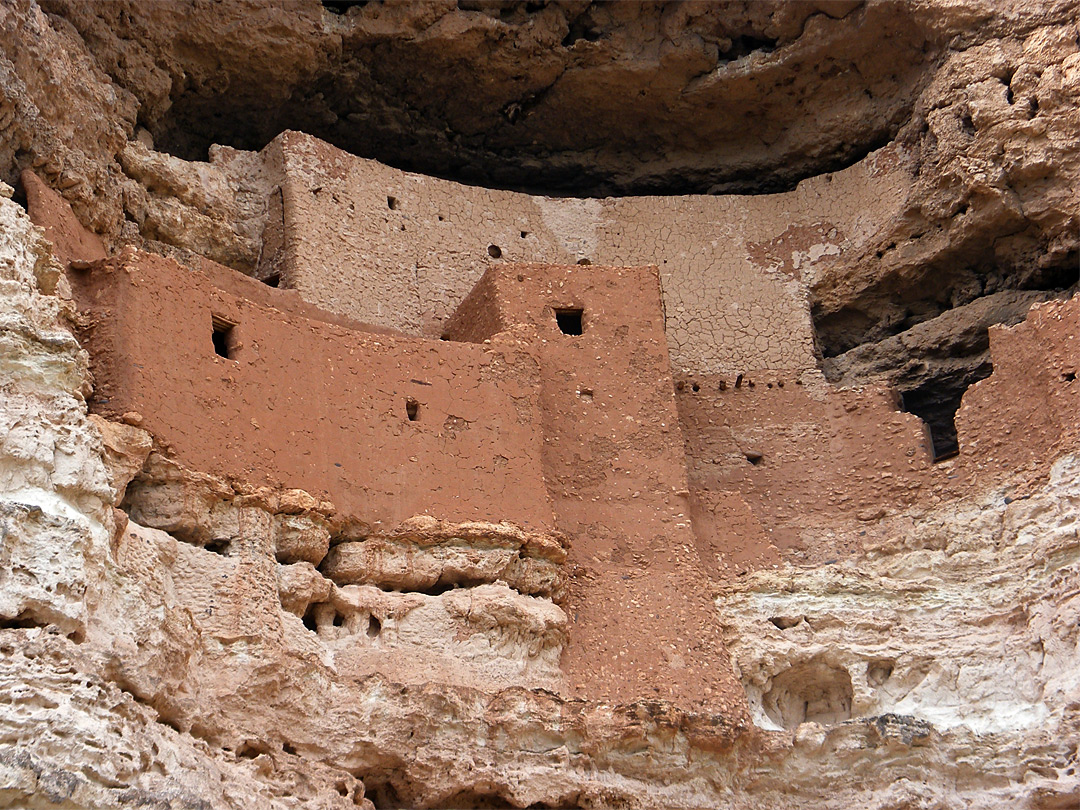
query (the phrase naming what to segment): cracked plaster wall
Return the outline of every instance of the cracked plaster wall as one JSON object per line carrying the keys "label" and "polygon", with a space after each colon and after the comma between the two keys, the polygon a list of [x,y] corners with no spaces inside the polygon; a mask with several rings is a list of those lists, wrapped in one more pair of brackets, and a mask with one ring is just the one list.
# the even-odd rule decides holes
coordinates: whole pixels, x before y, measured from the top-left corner
{"label": "cracked plaster wall", "polygon": [[[590,267],[586,273],[576,265],[501,264],[491,267],[454,314],[446,328],[447,338],[493,346],[525,344],[538,360],[544,474],[560,530],[570,536],[568,563],[572,571],[567,609],[573,619],[563,665],[570,682],[591,698],[629,700],[643,694],[684,704],[740,700],[724,660],[689,517],[686,463],[668,360],[657,271],[650,267]],[[581,317],[568,334],[559,323],[557,313],[571,310]]]}
{"label": "cracked plaster wall", "polygon": [[283,284],[325,308],[374,324],[434,337],[488,266],[499,261],[630,266],[655,265],[659,268],[672,364],[683,371],[736,373],[761,369],[800,371],[818,366],[806,290],[815,280],[817,262],[865,244],[878,223],[895,215],[904,202],[911,171],[902,149],[883,149],[848,170],[802,182],[794,192],[761,196],[635,197],[579,200],[542,197],[468,186],[396,170],[343,152],[301,133],[285,133],[263,151],[268,166],[281,166],[274,178],[283,191],[283,227],[271,222],[264,242],[282,245],[280,254],[264,253],[262,276],[280,272]]}

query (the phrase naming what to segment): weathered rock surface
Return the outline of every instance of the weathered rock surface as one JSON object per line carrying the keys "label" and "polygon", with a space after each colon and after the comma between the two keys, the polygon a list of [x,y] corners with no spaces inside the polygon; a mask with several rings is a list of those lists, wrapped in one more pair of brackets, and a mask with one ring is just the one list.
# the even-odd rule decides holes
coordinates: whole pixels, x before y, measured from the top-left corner
{"label": "weathered rock surface", "polygon": [[509,525],[476,523],[452,524],[425,517],[417,517],[407,521],[390,533],[336,544],[322,564],[323,573],[340,585],[371,584],[386,590],[409,590],[420,591],[501,581],[523,594],[538,594],[559,601],[565,596],[567,577],[560,565],[566,560],[566,540],[556,535],[528,532]]}
{"label": "weathered rock surface", "polygon": [[[587,702],[566,693],[564,650],[574,643],[575,603],[562,599],[573,568],[561,537],[495,523],[448,524],[424,518],[373,532],[307,492],[247,484],[183,468],[130,411],[118,423],[87,415],[88,361],[68,327],[76,318],[61,264],[131,243],[195,264],[204,256],[252,273],[272,244],[276,194],[252,152],[287,127],[314,133],[363,156],[483,184],[575,193],[773,190],[848,164],[890,140],[913,178],[896,213],[866,225],[852,250],[835,250],[827,228],[808,228],[758,248],[775,269],[807,286],[828,379],[846,385],[887,381],[942,434],[965,388],[988,373],[987,326],[1022,321],[1030,305],[1077,290],[1080,58],[1076,2],[848,2],[642,5],[577,2],[297,3],[157,4],[14,0],[0,4],[0,177],[13,184],[28,169],[20,194],[48,207],[55,190],[102,242],[75,229],[42,237],[0,183],[0,807],[346,807],[1074,807],[1079,801],[1079,459],[1067,413],[1041,413],[1035,458],[991,452],[931,500],[856,511],[863,529],[821,528],[819,545],[798,558],[770,544],[747,502],[724,490],[706,506],[751,532],[760,548],[737,565],[706,564],[726,645],[744,692],[677,706],[662,700]],[[1055,366],[1036,370],[1057,386],[1076,386],[1075,336],[1056,334]],[[650,570],[611,580],[620,598],[649,597]],[[749,444],[707,463],[759,468],[760,446]],[[820,400],[826,387],[816,369],[787,383]],[[812,524],[821,503],[785,504],[787,519]],[[895,476],[881,457],[866,464],[882,482]],[[1032,317],[1061,320],[1063,309],[1050,303]],[[858,396],[834,401],[838,420]]]}
{"label": "weathered rock surface", "polygon": [[[849,255],[839,264],[823,263],[811,284],[816,320],[825,355],[835,355],[866,341],[876,341],[983,296],[1010,289],[1066,289],[1077,282],[1080,223],[1071,192],[1080,164],[1075,134],[1080,128],[1080,55],[1074,9],[1069,19],[1012,34],[998,33],[948,54],[916,104],[899,140],[917,145],[916,179],[902,213],[881,225],[878,239],[861,255]],[[979,31],[992,32],[995,26],[980,26]]]}
{"label": "weathered rock surface", "polygon": [[728,644],[750,700],[756,723],[765,728],[789,728],[792,748],[771,769],[754,768],[754,790],[779,790],[796,783],[823,806],[854,806],[869,780],[877,782],[879,806],[1064,807],[1080,800],[1075,750],[1078,742],[1076,661],[1080,651],[1080,601],[1075,584],[1080,565],[1077,520],[1079,458],[1071,455],[1056,463],[1043,489],[1016,501],[999,489],[939,510],[913,511],[887,526],[891,537],[857,559],[816,568],[756,572],[725,587],[718,601]]}
{"label": "weathered rock surface", "polygon": [[[256,150],[285,128],[310,132],[355,153],[432,174],[452,174],[485,184],[590,190],[645,190],[689,185],[703,191],[718,182],[755,190],[779,186],[858,156],[895,133],[958,21],[928,7],[842,2],[673,5],[664,8],[590,2],[358,4],[349,9],[315,2],[233,4],[222,8],[195,8],[187,15],[163,14],[135,3],[95,7],[55,1],[45,6],[78,30],[104,71],[140,102],[140,120],[161,148],[189,159],[202,159],[212,142]],[[788,127],[792,106],[806,114],[807,126]],[[1028,26],[1050,13],[1015,15]],[[587,117],[588,125],[567,125]]]}
{"label": "weathered rock surface", "polygon": [[162,600],[161,575],[150,566],[137,568],[148,584],[146,589],[127,578],[112,549],[115,524],[112,509],[134,464],[129,460],[150,449],[123,426],[97,426],[87,417],[82,392],[87,388],[86,359],[64,324],[71,311],[61,298],[46,293],[57,285],[58,268],[45,239],[10,199],[11,188],[0,185],[0,337],[4,394],[0,402],[0,556],[0,689],[6,709],[0,713],[0,804],[13,807],[118,807],[160,802],[176,807],[286,807],[303,800],[342,808],[363,802],[363,788],[353,777],[281,754],[297,764],[279,771],[269,759],[260,764],[211,748],[160,723],[156,711],[146,706],[181,678],[196,641],[189,615]]}

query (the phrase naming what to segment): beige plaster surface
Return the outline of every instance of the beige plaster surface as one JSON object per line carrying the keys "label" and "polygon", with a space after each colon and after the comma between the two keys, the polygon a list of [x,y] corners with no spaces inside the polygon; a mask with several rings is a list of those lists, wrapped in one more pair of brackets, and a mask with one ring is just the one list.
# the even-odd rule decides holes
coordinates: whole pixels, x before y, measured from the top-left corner
{"label": "beige plaster surface", "polygon": [[905,201],[910,169],[899,146],[880,150],[849,169],[804,181],[791,193],[757,196],[704,196],[561,199],[474,187],[397,170],[341,151],[311,136],[287,131],[261,153],[282,191],[282,222],[269,221],[265,244],[281,248],[264,250],[260,274],[281,273],[281,284],[296,289],[307,301],[359,320],[420,335],[440,336],[444,323],[490,265],[501,261],[630,266],[655,264],[659,269],[668,343],[675,369],[700,373],[738,373],[757,369],[804,370],[817,366],[806,290],[824,262],[864,245],[880,222],[896,214]]}

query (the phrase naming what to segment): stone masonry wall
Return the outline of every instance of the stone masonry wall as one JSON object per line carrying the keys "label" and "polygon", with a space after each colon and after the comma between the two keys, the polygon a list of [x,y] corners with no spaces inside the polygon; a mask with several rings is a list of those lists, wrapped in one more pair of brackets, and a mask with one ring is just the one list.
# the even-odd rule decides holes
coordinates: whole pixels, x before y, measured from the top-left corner
{"label": "stone masonry wall", "polygon": [[808,376],[793,378],[777,374],[739,376],[699,375],[681,376],[675,385],[692,493],[704,506],[695,512],[696,532],[710,532],[730,519],[723,509],[709,508],[733,493],[743,497],[777,546],[805,562],[820,563],[885,540],[891,529],[882,521],[921,504],[936,504],[1005,485],[1010,498],[1022,497],[1030,483],[1047,475],[1052,462],[1077,446],[1077,429],[1073,417],[1080,405],[1080,338],[1080,296],[1069,300],[1037,303],[1019,325],[989,329],[994,373],[968,390],[957,414],[959,455],[935,463],[925,426],[914,416],[899,411],[895,393],[878,387],[839,389]]}
{"label": "stone masonry wall", "polygon": [[816,367],[813,331],[805,291],[815,278],[815,261],[861,246],[875,231],[875,225],[899,211],[910,178],[903,152],[897,147],[879,151],[850,169],[808,180],[789,193],[753,197],[715,196],[560,199],[473,187],[401,171],[348,154],[305,134],[286,132],[261,153],[282,192],[280,221],[273,205],[265,236],[260,276],[280,275],[282,285],[298,290],[305,299],[356,319],[433,337],[489,266],[500,261],[658,266],[666,311],[666,331],[674,367],[685,371],[734,373],[762,369],[802,370]]}
{"label": "stone masonry wall", "polygon": [[722,646],[706,575],[697,552],[690,518],[685,451],[678,423],[656,268],[501,264],[490,269],[448,323],[448,338],[484,341],[493,346],[525,343],[538,358],[544,441],[544,473],[559,528],[572,537],[567,563],[573,568],[567,612],[574,618],[563,665],[569,679],[589,698],[631,700],[643,694],[684,703],[717,702],[733,709],[739,698]]}

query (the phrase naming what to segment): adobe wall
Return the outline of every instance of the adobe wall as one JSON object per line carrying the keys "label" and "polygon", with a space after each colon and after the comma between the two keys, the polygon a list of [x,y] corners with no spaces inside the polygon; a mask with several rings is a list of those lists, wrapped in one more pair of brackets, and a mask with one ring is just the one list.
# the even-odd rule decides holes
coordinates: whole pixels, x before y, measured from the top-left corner
{"label": "adobe wall", "polygon": [[[1078,445],[1078,431],[1069,418],[1080,404],[1080,299],[1037,305],[1023,325],[990,330],[995,374],[970,389],[956,418],[962,449],[957,459],[934,465],[925,428],[917,418],[898,411],[895,394],[876,388],[837,390],[812,373],[779,370],[732,374],[675,374],[669,362],[660,274],[656,268],[498,264],[489,269],[444,328],[448,342],[375,332],[208,261],[192,272],[160,257],[130,251],[68,274],[84,321],[80,338],[91,354],[95,379],[94,410],[117,419],[138,411],[140,423],[188,467],[256,484],[295,486],[323,495],[364,530],[389,528],[418,512],[453,521],[499,519],[534,528],[559,528],[573,536],[569,554],[571,635],[561,663],[571,685],[590,698],[630,700],[649,693],[683,702],[739,700],[711,604],[710,577],[719,579],[792,556],[818,565],[884,538],[909,510],[1000,487],[1004,498],[1021,498],[1060,455]],[[581,309],[582,335],[563,334],[555,310]],[[212,341],[215,319],[232,324],[223,358]]]}
{"label": "adobe wall", "polygon": [[744,376],[741,380],[715,375],[697,375],[678,379],[676,388],[691,485],[698,502],[694,517],[697,531],[706,532],[729,521],[727,498],[734,492],[742,497],[769,534],[770,540],[782,551],[802,551],[807,547],[827,557],[842,551],[830,537],[818,548],[809,533],[847,518],[873,520],[883,515],[883,504],[912,503],[920,494],[921,481],[934,461],[925,424],[915,416],[899,411],[897,394],[880,388],[836,389],[826,384],[808,384],[796,376],[775,373]]}
{"label": "adobe wall", "polygon": [[[535,364],[529,356],[506,346],[493,349],[355,330],[296,301],[294,295],[209,263],[200,271],[190,271],[162,257],[129,251],[68,275],[84,322],[79,339],[90,352],[95,383],[92,410],[114,419],[136,411],[142,424],[188,468],[257,484],[293,486],[329,499],[341,514],[372,529],[391,527],[411,516],[425,513],[448,521],[504,519],[531,528],[551,527],[552,515],[543,480]],[[214,320],[235,324],[226,338],[229,357],[218,356],[213,340]],[[415,422],[409,416],[407,402],[416,402]]]}
{"label": "adobe wall", "polygon": [[263,157],[281,189],[280,216],[275,208],[267,229],[261,277],[281,272],[284,285],[298,289],[305,299],[354,318],[418,334],[439,336],[443,324],[488,267],[500,261],[574,264],[584,260],[599,265],[656,265],[660,270],[669,347],[674,367],[699,373],[736,373],[765,368],[790,371],[815,368],[814,335],[804,292],[818,262],[860,245],[873,233],[873,225],[893,215],[902,206],[910,178],[903,154],[894,147],[878,151],[850,169],[805,181],[793,192],[773,195],[557,199],[468,186],[397,170],[348,154],[305,134],[286,132],[264,149]]}
{"label": "adobe wall", "polygon": [[[572,618],[571,641],[564,653],[563,666],[571,683],[590,698],[632,700],[645,694],[682,701],[736,700],[738,689],[724,653],[708,578],[702,566],[691,527],[685,452],[674,398],[657,268],[500,264],[490,268],[445,327],[450,340],[492,341],[490,345],[525,343],[536,355],[540,370],[540,399],[544,438],[544,472],[559,529],[572,536],[568,562],[574,572],[567,612]],[[563,333],[556,311],[580,313],[580,334]]]}
{"label": "adobe wall", "polygon": [[961,454],[975,480],[992,479],[1004,471],[1029,468],[1042,469],[1065,452],[1075,448],[1080,430],[1076,417],[1080,410],[1080,307],[1080,295],[1066,301],[1048,301],[1033,305],[1024,321],[1012,327],[993,326],[989,329],[990,349],[994,365],[994,374],[969,388],[956,418]]}
{"label": "adobe wall", "polygon": [[100,237],[84,228],[75,216],[67,202],[56,192],[44,183],[33,171],[25,170],[20,174],[19,182],[26,197],[28,210],[33,213],[32,221],[37,225],[44,228],[46,237],[53,244],[53,252],[59,262],[66,267],[70,261],[92,261],[105,258],[106,252]]}
{"label": "adobe wall", "polygon": [[956,417],[960,446],[959,456],[934,464],[930,440],[920,419],[899,411],[895,393],[880,388],[842,389],[781,374],[744,375],[741,380],[720,375],[679,375],[675,387],[687,459],[695,531],[699,538],[711,538],[736,571],[759,563],[769,555],[753,550],[761,545],[752,520],[748,528],[735,499],[743,499],[771,541],[785,553],[818,564],[856,550],[858,544],[884,541],[891,528],[887,518],[975,493],[1001,489],[1003,497],[1018,498],[1047,473],[1055,460],[1080,446],[1080,434],[1073,418],[1080,408],[1080,296],[1070,300],[1035,304],[1025,321],[1013,327],[990,327],[993,373],[967,390]]}

